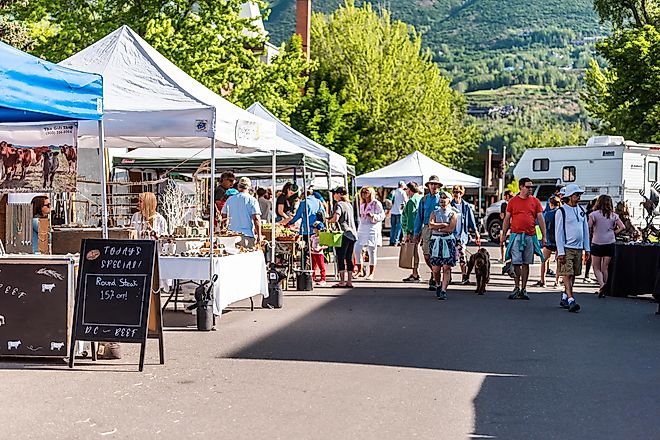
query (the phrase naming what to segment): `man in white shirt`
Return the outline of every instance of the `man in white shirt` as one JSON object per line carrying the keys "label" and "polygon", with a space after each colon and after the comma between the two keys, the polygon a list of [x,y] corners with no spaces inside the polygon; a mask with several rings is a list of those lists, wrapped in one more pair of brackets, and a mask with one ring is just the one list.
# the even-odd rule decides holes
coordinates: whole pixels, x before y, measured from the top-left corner
{"label": "man in white shirt", "polygon": [[573,295],[573,285],[576,278],[581,274],[582,264],[589,256],[590,250],[588,218],[584,209],[578,203],[584,191],[577,184],[569,184],[564,189],[566,203],[555,212],[555,238],[557,246],[558,273],[563,277],[565,291],[562,295],[560,306],[571,312],[578,312],[581,308],[576,302]]}
{"label": "man in white shirt", "polygon": [[405,189],[406,184],[402,180],[398,184],[398,188],[394,191],[394,195],[393,199],[390,220],[391,224],[389,246],[395,246],[399,244],[401,238],[402,232],[401,215],[408,199]]}

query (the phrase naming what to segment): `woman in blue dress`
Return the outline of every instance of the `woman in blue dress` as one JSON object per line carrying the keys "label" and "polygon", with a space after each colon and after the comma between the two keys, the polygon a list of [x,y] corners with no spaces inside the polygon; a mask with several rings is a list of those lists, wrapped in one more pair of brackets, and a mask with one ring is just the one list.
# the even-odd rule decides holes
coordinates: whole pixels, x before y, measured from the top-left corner
{"label": "woman in blue dress", "polygon": [[447,300],[447,289],[451,276],[451,270],[456,264],[457,259],[455,231],[459,214],[458,210],[450,205],[452,197],[448,192],[444,191],[440,193],[440,204],[431,214],[429,220],[429,229],[431,230],[430,251],[430,261],[434,278],[436,282],[436,296],[438,300]]}

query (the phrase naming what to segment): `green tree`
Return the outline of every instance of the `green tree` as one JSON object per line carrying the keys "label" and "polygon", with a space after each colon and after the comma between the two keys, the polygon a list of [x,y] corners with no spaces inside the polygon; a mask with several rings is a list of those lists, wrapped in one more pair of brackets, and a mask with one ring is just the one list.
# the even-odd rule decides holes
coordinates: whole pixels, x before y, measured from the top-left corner
{"label": "green tree", "polygon": [[603,70],[593,61],[585,79],[587,88],[583,96],[588,111],[603,122],[599,130],[608,133],[622,135],[627,138],[643,142],[660,142],[660,32],[653,26],[647,25],[640,28],[618,31],[597,47],[610,66]]}
{"label": "green tree", "polygon": [[[318,66],[310,77],[311,93],[306,97],[297,117],[293,118],[298,128],[320,140],[330,137],[332,147],[343,153],[356,158],[356,169],[360,173],[382,166],[399,159],[413,151],[418,150],[450,166],[461,167],[472,158],[477,145],[478,131],[463,124],[466,107],[463,97],[449,87],[449,81],[432,61],[430,52],[422,48],[422,40],[413,28],[400,21],[393,21],[386,9],[378,13],[368,3],[361,7],[356,7],[353,1],[348,1],[329,16],[314,14],[312,22],[312,57]],[[311,111],[315,102],[335,109],[327,117]],[[336,145],[338,139],[343,145]]]}
{"label": "green tree", "polygon": [[30,31],[30,27],[15,16],[15,10],[24,8],[28,0],[0,0],[0,40],[21,50],[30,50],[35,43]]}
{"label": "green tree", "polygon": [[645,142],[660,142],[660,104],[658,104],[660,80],[660,34],[656,28],[660,15],[660,3],[656,0],[593,0],[602,21],[610,21],[614,27],[614,33],[596,46],[607,64],[608,68],[601,68],[597,61],[592,60],[585,76],[586,89],[581,96],[589,113],[598,120],[598,130],[605,133],[619,134],[629,139]]}

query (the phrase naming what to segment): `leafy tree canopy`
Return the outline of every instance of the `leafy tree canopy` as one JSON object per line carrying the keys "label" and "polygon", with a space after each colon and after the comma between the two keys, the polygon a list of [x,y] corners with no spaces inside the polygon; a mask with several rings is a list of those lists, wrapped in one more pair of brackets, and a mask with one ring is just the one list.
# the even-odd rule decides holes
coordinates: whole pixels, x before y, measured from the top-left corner
{"label": "leafy tree canopy", "polygon": [[292,120],[297,128],[356,162],[357,171],[361,173],[394,162],[416,149],[450,166],[460,167],[472,158],[478,142],[478,131],[464,125],[465,103],[463,97],[449,87],[449,81],[432,61],[430,53],[422,48],[421,38],[414,29],[402,22],[393,20],[385,9],[379,14],[368,4],[357,8],[352,0],[347,2],[330,15],[314,14],[312,22],[311,54],[318,67],[310,77],[310,89]]}
{"label": "leafy tree canopy", "polygon": [[615,29],[612,35],[596,46],[607,63],[608,68],[601,68],[596,61],[592,61],[585,77],[586,89],[582,96],[589,113],[600,120],[599,130],[606,133],[617,134],[639,142],[660,142],[660,106],[659,102],[660,70],[660,34],[656,27],[660,18],[660,3],[656,0],[595,0],[595,7],[602,20],[610,20],[614,25]]}

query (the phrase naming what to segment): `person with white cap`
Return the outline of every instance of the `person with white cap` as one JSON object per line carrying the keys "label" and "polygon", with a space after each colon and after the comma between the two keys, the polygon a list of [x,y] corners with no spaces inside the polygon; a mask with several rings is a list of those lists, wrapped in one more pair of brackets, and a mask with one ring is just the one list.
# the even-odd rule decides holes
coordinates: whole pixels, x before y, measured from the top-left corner
{"label": "person with white cap", "polygon": [[584,191],[576,184],[569,184],[564,189],[565,205],[559,208],[555,214],[555,237],[557,245],[558,273],[563,277],[565,290],[560,301],[560,306],[571,312],[579,312],[580,306],[575,300],[573,293],[573,285],[576,279],[581,273],[583,260],[589,257],[590,251],[589,228],[586,211],[578,204]]}
{"label": "person with white cap", "polygon": [[[434,210],[440,205],[440,197],[438,191],[442,184],[437,175],[431,175],[425,184],[429,191],[429,193],[423,196],[419,204],[415,221],[413,242],[418,243],[421,241],[422,252],[428,267],[432,269],[430,258],[430,247],[431,231],[429,228],[429,219]],[[436,282],[432,275],[429,281],[429,290],[436,291]]]}
{"label": "person with white cap", "polygon": [[391,225],[389,242],[390,246],[394,246],[398,245],[401,239],[402,231],[401,216],[403,212],[405,205],[408,200],[408,196],[405,190],[406,185],[404,181],[399,181],[398,186],[394,193],[390,218]]}
{"label": "person with white cap", "polygon": [[536,233],[536,223],[540,227],[543,245],[546,245],[546,226],[542,213],[543,209],[539,200],[532,195],[534,186],[530,178],[524,177],[519,180],[520,193],[509,201],[500,238],[500,244],[504,244],[507,233],[511,228],[511,236],[505,252],[505,260],[511,259],[515,274],[515,286],[508,298],[513,300],[518,299],[530,300],[526,290],[529,275],[529,265],[533,263],[535,254],[539,255],[543,262],[543,254]]}
{"label": "person with white cap", "polygon": [[241,240],[237,243],[246,248],[253,248],[255,244],[261,241],[261,235],[260,209],[259,204],[256,198],[250,195],[248,191],[251,186],[251,180],[245,176],[239,179],[237,187],[238,193],[228,199],[222,209],[222,217],[229,220],[228,229],[232,231],[237,232],[241,235]]}
{"label": "person with white cap", "polygon": [[447,300],[447,290],[451,277],[451,269],[456,265],[457,257],[457,251],[456,246],[457,240],[455,232],[460,213],[457,209],[450,204],[452,197],[450,193],[446,191],[440,191],[440,205],[431,214],[429,220],[429,229],[431,230],[430,253],[430,260],[433,274],[436,284],[436,296],[438,300]]}

